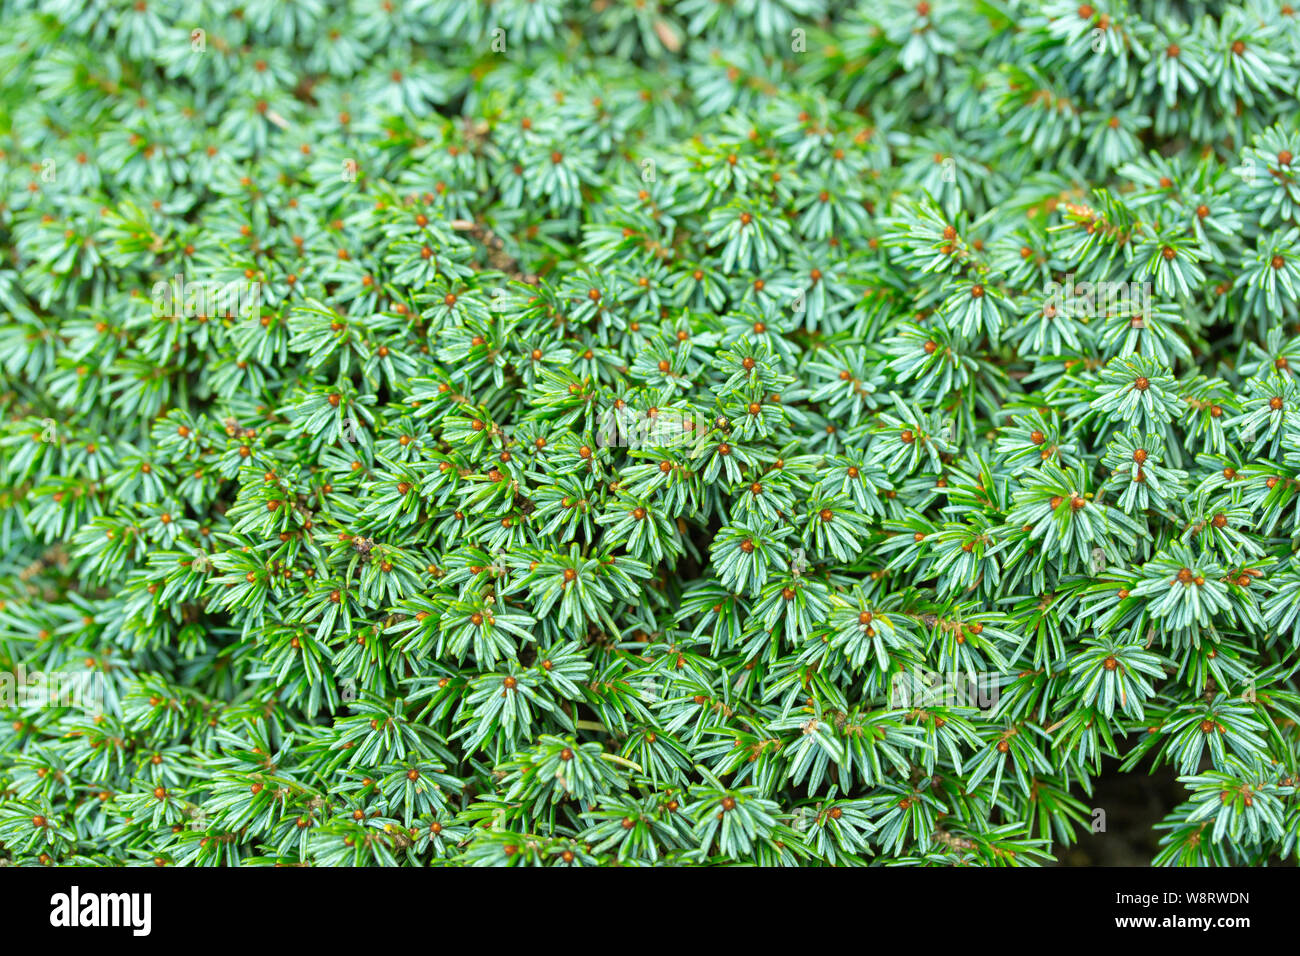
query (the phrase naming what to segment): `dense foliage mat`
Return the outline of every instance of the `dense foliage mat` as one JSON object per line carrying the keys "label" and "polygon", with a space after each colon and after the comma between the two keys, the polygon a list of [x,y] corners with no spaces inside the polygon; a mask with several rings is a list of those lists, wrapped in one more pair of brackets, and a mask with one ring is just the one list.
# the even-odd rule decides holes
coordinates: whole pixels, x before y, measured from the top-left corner
{"label": "dense foliage mat", "polygon": [[1261,864],[1297,858],[1300,604],[1300,130],[1300,21],[1287,3],[751,0],[357,0],[6,1],[0,4],[1,244],[0,862],[16,864],[1048,864],[1070,843],[1110,836],[1094,787],[1107,774],[1176,774],[1183,795],[1160,822],[1156,864]]}

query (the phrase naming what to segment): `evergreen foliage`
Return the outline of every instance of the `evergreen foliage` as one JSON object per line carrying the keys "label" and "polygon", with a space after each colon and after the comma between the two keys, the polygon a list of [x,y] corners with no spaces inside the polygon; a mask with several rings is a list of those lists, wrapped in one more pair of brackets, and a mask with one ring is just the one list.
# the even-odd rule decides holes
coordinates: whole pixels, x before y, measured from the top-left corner
{"label": "evergreen foliage", "polygon": [[[1095,834],[1097,780],[1113,773],[1174,772],[1186,793],[1160,823],[1155,865],[1260,865],[1300,856],[1300,384],[1300,19],[1288,3],[759,0],[354,0],[4,0],[0,5],[0,245],[0,669],[0,861],[16,864],[627,865],[1041,865]],[[103,710],[15,694],[15,674],[90,673]],[[940,691],[971,676],[988,693],[935,696]]]}

